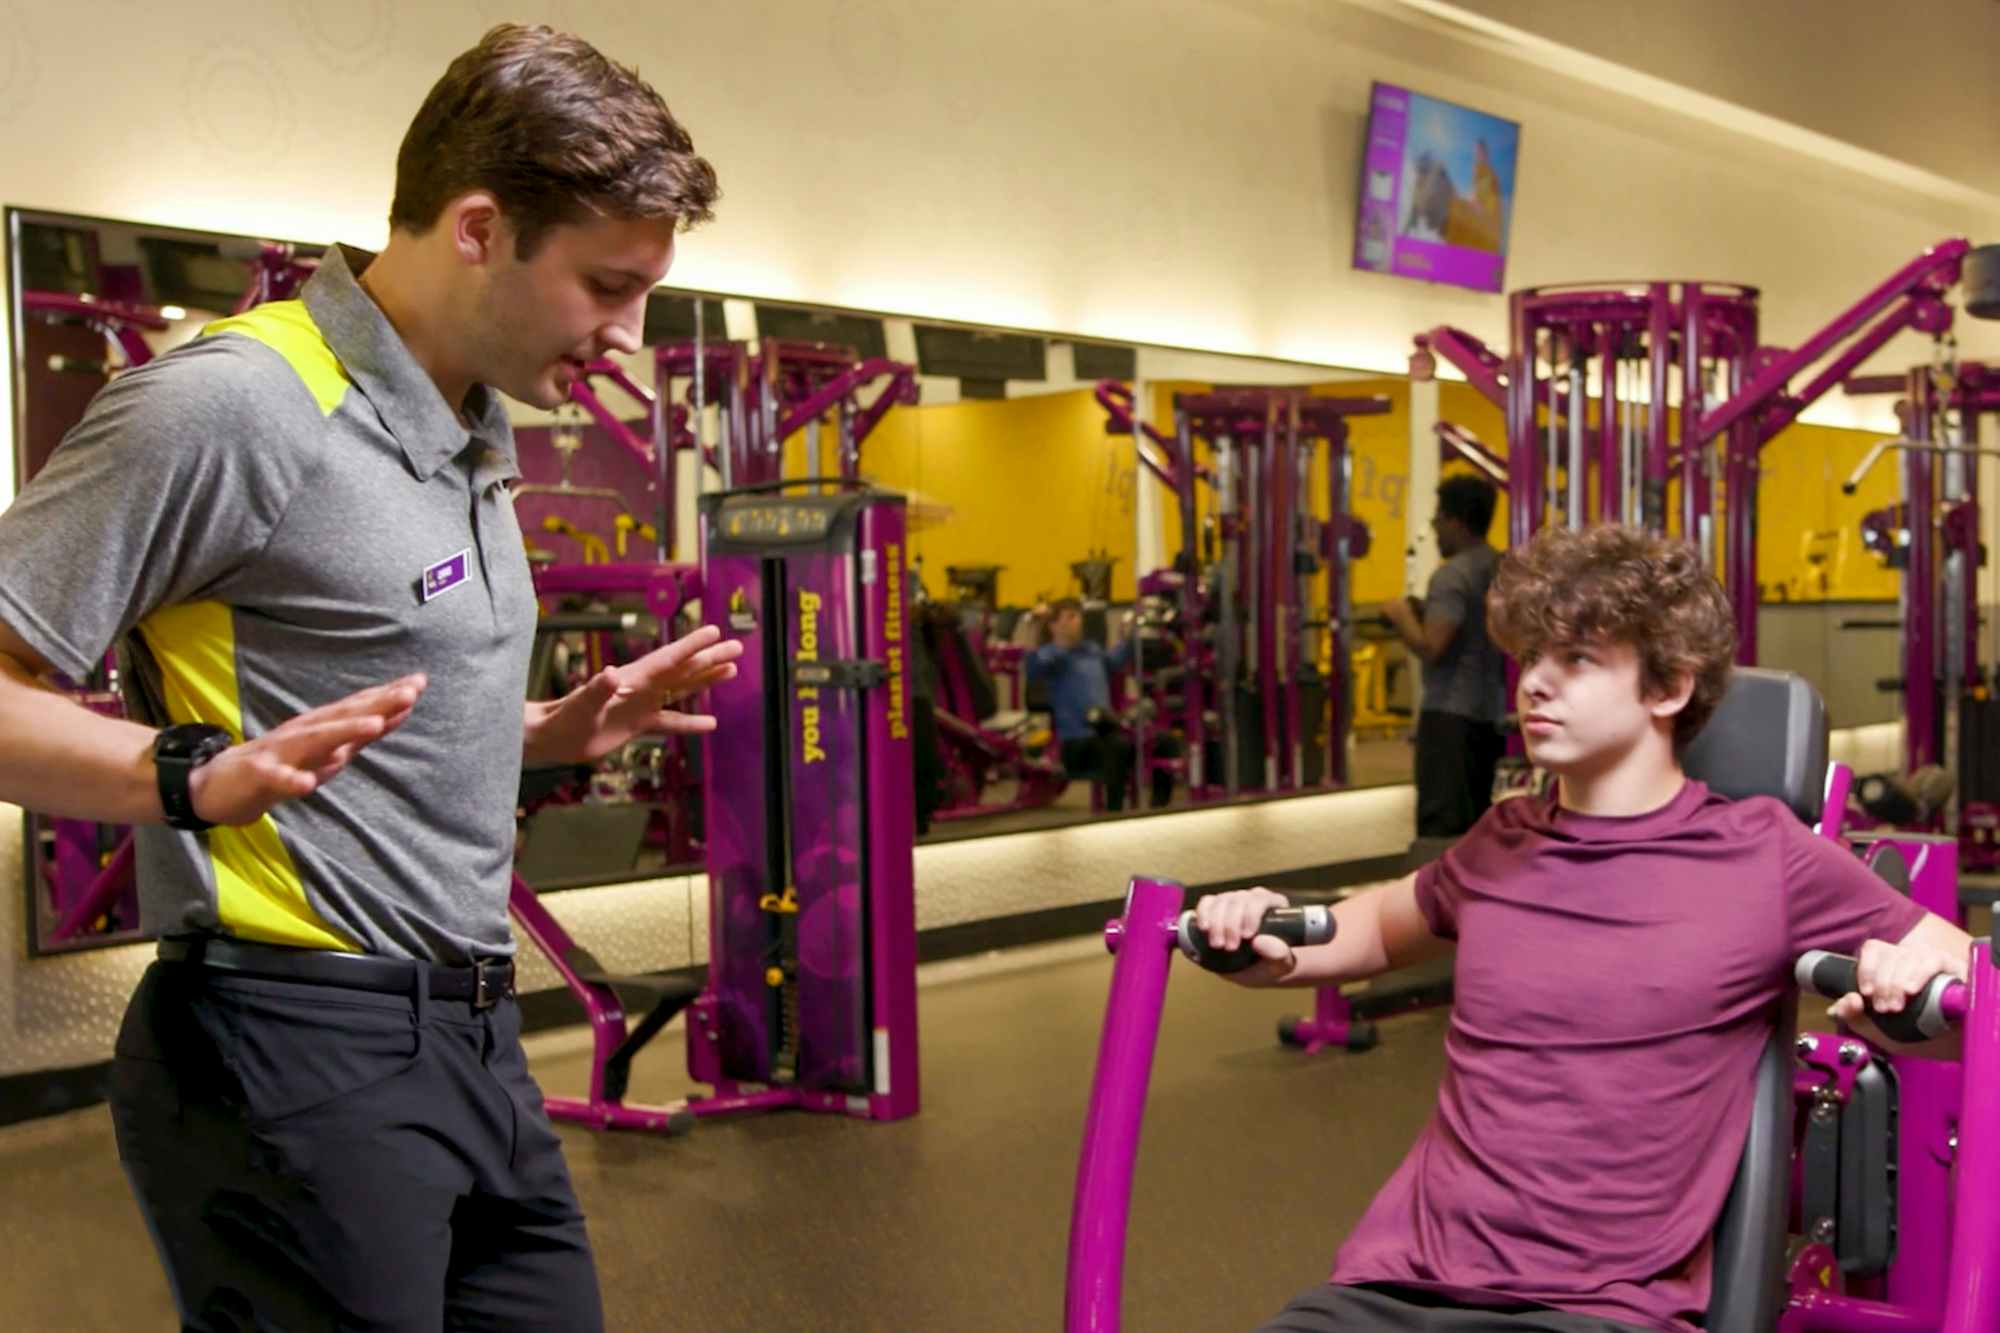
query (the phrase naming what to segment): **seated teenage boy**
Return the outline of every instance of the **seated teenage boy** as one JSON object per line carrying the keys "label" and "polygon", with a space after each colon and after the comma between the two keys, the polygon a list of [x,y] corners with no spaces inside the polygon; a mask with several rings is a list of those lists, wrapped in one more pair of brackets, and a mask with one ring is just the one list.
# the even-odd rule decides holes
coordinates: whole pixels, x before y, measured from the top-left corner
{"label": "seated teenage boy", "polygon": [[[1546,532],[1504,561],[1488,598],[1489,625],[1522,668],[1517,701],[1530,758],[1559,778],[1555,797],[1501,802],[1437,863],[1339,904],[1335,940],[1299,950],[1256,936],[1257,964],[1230,979],[1249,986],[1321,986],[1404,966],[1457,942],[1455,1001],[1439,1098],[1431,1121],[1338,1253],[1330,1280],[1298,1297],[1266,1330],[1551,1329],[1569,1333],[1695,1329],[1709,1301],[1710,1242],[1747,1134],[1755,1067],[1799,954],[1814,947],[1859,955],[1860,993],[1894,1011],[1939,971],[1965,976],[1970,937],[1888,887],[1847,850],[1814,834],[1776,799],[1723,800],[1683,774],[1678,757],[1722,697],[1735,637],[1723,593],[1687,543],[1609,526]],[[1255,889],[1201,899],[1196,919],[1214,945],[1235,948],[1280,896]],[[1834,1010],[1854,1022],[1863,1002],[1850,994]]]}

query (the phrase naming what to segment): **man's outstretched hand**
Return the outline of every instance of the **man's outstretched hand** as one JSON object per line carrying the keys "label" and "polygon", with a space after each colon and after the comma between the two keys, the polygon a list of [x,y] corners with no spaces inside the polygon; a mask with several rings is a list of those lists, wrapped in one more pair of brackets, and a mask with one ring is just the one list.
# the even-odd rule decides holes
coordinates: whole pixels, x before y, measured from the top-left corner
{"label": "man's outstretched hand", "polygon": [[224,750],[190,775],[189,796],[196,815],[210,823],[232,825],[252,824],[279,803],[308,795],[340,772],[360,749],[396,729],[408,716],[428,681],[419,673],[361,691],[293,717],[268,732]]}
{"label": "man's outstretched hand", "polygon": [[716,683],[734,677],[743,648],[741,640],[721,641],[721,631],[706,625],[626,665],[608,667],[558,701],[528,703],[523,761],[530,765],[590,763],[642,734],[681,734],[713,731],[714,717],[677,711],[669,706],[692,699]]}

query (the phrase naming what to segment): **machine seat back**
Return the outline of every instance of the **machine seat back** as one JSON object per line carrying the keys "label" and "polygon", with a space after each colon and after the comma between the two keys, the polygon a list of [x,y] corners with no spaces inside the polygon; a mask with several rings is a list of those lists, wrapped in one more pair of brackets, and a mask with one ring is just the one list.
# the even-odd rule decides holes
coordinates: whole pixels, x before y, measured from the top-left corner
{"label": "machine seat back", "polygon": [[[1715,1231],[1711,1294],[1705,1327],[1709,1333],[1770,1333],[1786,1300],[1785,1262],[1792,1146],[1794,1006],[1788,997],[1774,1016],[1774,1030],[1759,1060],[1751,1123],[1734,1181]],[[1828,740],[1824,704],[1812,686],[1794,673],[1737,667],[1722,704],[1682,757],[1686,773],[1733,800],[1762,795],[1778,798],[1804,822],[1814,826],[1822,819],[1826,788]]]}

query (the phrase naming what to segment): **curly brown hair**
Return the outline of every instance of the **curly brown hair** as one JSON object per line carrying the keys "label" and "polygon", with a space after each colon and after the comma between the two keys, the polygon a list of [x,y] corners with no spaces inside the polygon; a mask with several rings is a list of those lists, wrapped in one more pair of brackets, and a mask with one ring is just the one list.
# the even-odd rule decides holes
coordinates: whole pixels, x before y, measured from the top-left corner
{"label": "curly brown hair", "polygon": [[1487,623],[1493,641],[1518,659],[1530,659],[1554,648],[1595,642],[1631,644],[1639,653],[1643,697],[1656,698],[1671,693],[1680,677],[1691,676],[1695,685],[1688,703],[1674,719],[1674,742],[1677,753],[1690,743],[1709,719],[1727,687],[1736,640],[1735,624],[1724,592],[1690,542],[1626,526],[1604,525],[1585,529],[1545,528],[1525,547],[1507,552],[1488,592]]}
{"label": "curly brown hair", "polygon": [[674,219],[683,229],[709,219],[719,192],[714,168],[694,151],[691,138],[656,91],[628,67],[614,63],[582,39],[541,26],[502,24],[454,60],[424,100],[399,149],[390,227],[421,234],[433,227],[449,201],[472,190],[490,190],[516,230],[518,258],[530,260],[550,227],[601,215],[624,219]]}

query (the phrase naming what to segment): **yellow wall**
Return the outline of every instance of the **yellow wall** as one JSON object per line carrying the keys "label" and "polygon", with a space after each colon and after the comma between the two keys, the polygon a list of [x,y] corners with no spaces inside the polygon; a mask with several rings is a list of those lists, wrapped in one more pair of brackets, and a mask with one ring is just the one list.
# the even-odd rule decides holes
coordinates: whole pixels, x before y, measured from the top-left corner
{"label": "yellow wall", "polygon": [[1079,591],[1068,566],[1100,549],[1114,556],[1113,599],[1130,599],[1134,589],[1134,466],[1129,439],[1104,434],[1105,417],[1088,388],[1048,395],[892,409],[864,446],[861,471],[873,483],[950,506],[950,518],[917,529],[910,542],[932,596],[945,595],[947,565],[1002,564],[998,592],[1002,605],[1022,605]]}
{"label": "yellow wall", "polygon": [[[1388,396],[1392,408],[1386,415],[1349,417],[1349,453],[1351,460],[1348,510],[1366,524],[1371,535],[1368,554],[1353,563],[1349,597],[1356,603],[1381,602],[1403,592],[1408,498],[1408,384],[1399,378],[1384,378],[1313,386],[1316,396],[1341,397]],[[1323,452],[1315,458],[1311,481],[1314,514],[1325,518],[1325,458]]]}
{"label": "yellow wall", "polygon": [[[1840,486],[1870,447],[1883,437],[1880,433],[1796,424],[1776,436],[1763,452],[1759,491],[1758,569],[1764,600],[1807,600],[1896,599],[1900,576],[1860,546],[1859,525],[1864,514],[1897,502],[1900,454],[1884,454],[1851,497],[1841,494]],[[1818,563],[1806,560],[1806,545],[1812,534],[1824,534],[1811,541]]]}
{"label": "yellow wall", "polygon": [[[1892,455],[1881,460],[1850,498],[1839,487],[1869,448],[1883,437],[1878,432],[1796,423],[1778,434],[1763,450],[1758,496],[1758,575],[1764,601],[1893,600],[1898,594],[1898,576],[1859,545],[1859,525],[1865,513],[1897,502],[1898,466]],[[1440,418],[1471,429],[1497,456],[1507,454],[1502,412],[1466,383],[1440,383]],[[1505,496],[1491,535],[1496,547],[1506,544]],[[1669,485],[1669,516],[1677,513],[1679,487]],[[1669,408],[1669,433],[1678,432],[1678,409]],[[1725,494],[1717,499],[1719,508],[1728,502]]]}
{"label": "yellow wall", "polygon": [[[1115,556],[1113,597],[1129,599],[1134,589],[1134,464],[1130,437],[1104,435],[1104,415],[1087,389],[1046,395],[892,410],[865,446],[862,471],[876,483],[950,506],[950,519],[919,528],[911,541],[933,595],[944,596],[948,564],[1002,564],[1001,600],[1016,605],[1077,591],[1068,565],[1098,549]],[[1853,498],[1840,495],[1839,484],[1879,436],[1872,432],[1794,424],[1765,448],[1759,495],[1758,570],[1766,601],[1894,599],[1898,579],[1858,544],[1863,514],[1896,501],[1897,471],[1893,456],[1879,462]],[[1371,529],[1371,550],[1354,564],[1351,597],[1358,604],[1380,602],[1404,591],[1408,508],[1409,392],[1402,379],[1387,377],[1310,385],[1316,396],[1389,397],[1390,413],[1350,418],[1351,508]],[[1469,429],[1499,455],[1506,455],[1502,413],[1468,384],[1440,383],[1440,417]],[[1212,388],[1189,380],[1151,383],[1148,407],[1156,428],[1171,434],[1174,395]],[[1180,518],[1166,490],[1147,474],[1138,479],[1160,491],[1163,551],[1180,550]],[[1312,513],[1325,518],[1326,477],[1323,453],[1310,474]],[[1504,493],[1488,538],[1501,550],[1507,546],[1507,508]],[[1199,488],[1198,515],[1212,512],[1212,494]],[[792,468],[802,466],[802,437],[794,437]],[[1473,472],[1468,464],[1446,461],[1442,473]]]}

